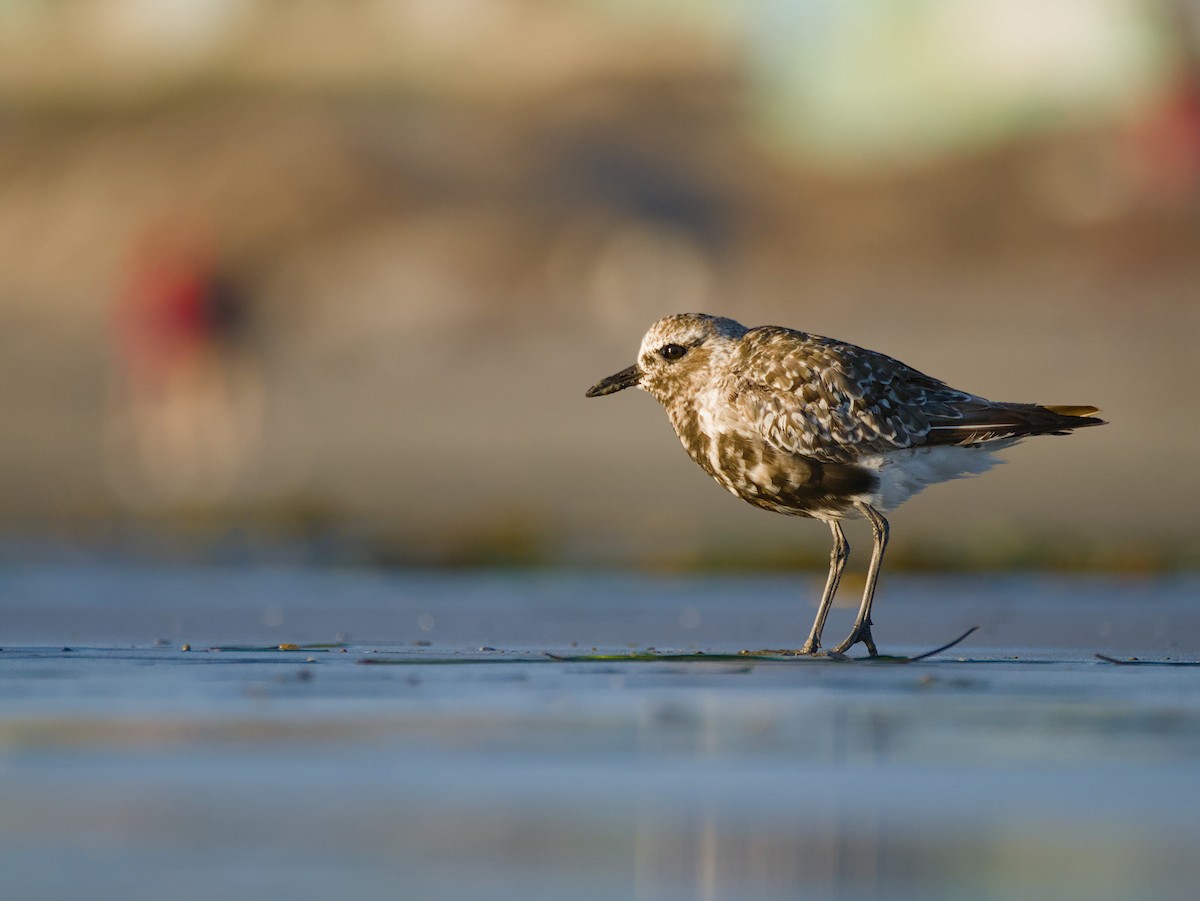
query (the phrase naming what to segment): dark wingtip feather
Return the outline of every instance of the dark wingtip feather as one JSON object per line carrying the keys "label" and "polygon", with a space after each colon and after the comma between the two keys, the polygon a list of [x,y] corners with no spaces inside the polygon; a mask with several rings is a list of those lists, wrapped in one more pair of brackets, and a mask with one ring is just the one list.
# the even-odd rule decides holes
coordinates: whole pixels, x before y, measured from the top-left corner
{"label": "dark wingtip feather", "polygon": [[1078,428],[1106,424],[1105,420],[1089,415],[1100,411],[1096,407],[1084,406],[1022,404],[990,404],[961,410],[958,417],[934,421],[925,442],[931,444],[976,444],[1039,435],[1065,435]]}

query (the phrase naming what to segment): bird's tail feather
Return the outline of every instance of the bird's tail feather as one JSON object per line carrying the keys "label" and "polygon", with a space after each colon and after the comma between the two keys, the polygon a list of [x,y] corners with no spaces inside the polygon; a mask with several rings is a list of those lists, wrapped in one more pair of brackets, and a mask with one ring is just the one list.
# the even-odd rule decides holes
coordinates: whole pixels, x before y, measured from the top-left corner
{"label": "bird's tail feather", "polygon": [[[1044,405],[1044,409],[1062,416],[1082,418],[1091,418],[1095,414],[1100,412],[1099,408],[1092,406]],[[1102,424],[1099,422],[1087,423],[1090,424]]]}

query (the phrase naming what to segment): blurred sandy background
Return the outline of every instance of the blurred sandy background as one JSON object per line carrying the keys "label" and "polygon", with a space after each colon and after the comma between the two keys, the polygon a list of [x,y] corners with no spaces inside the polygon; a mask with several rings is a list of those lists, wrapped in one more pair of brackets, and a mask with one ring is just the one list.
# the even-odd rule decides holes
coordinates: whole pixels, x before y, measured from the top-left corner
{"label": "blurred sandy background", "polygon": [[1196,468],[1200,452],[1194,384],[1200,324],[1200,23],[1196,4],[1125,0],[964,0],[954,1],[392,0],[329,3],[216,0],[6,0],[0,11],[0,553],[10,559],[63,552],[433,564],[533,563],[745,566],[825,563],[827,531],[734,502],[685,458],[660,409],[644,394],[585,401],[585,388],[631,362],[645,327],[664,313],[698,310],[836,336],[889,353],[954,385],[999,399],[1100,405],[1111,426],[1012,450],[1010,464],[973,483],[934,487],[892,517],[896,564],[1158,570],[1200,561]]}

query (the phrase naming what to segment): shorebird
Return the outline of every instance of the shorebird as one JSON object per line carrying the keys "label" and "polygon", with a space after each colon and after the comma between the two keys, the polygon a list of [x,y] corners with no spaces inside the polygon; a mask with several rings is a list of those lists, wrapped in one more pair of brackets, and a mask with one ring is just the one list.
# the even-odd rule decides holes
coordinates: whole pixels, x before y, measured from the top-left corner
{"label": "shorebird", "polygon": [[873,533],[873,548],[864,591],[851,633],[831,651],[841,655],[861,641],[872,657],[878,653],[871,631],[872,604],[890,529],[884,514],[932,484],[984,472],[997,462],[994,454],[1032,435],[1061,435],[1081,427],[1104,424],[1095,407],[996,402],[954,388],[888,356],[841,341],[776,326],[748,328],[731,319],[702,314],[676,314],[657,321],[644,336],[635,364],[595,384],[586,394],[592,398],[639,386],[662,404],[687,454],[726,490],[764,510],[825,521],[833,534],[833,546],[827,578],[809,637],[797,653],[814,654],[820,650],[822,632],[850,551],[841,520],[865,517]]}

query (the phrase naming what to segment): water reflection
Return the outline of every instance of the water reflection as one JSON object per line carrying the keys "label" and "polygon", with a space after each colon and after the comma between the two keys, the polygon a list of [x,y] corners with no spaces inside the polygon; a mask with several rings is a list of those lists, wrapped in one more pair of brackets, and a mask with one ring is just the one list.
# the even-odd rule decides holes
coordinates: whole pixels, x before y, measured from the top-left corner
{"label": "water reflection", "polygon": [[[540,652],[597,642],[619,650],[631,634],[664,648],[764,646],[796,612],[794,579],[666,579],[506,573],[450,576],[288,570],[79,568],[6,570],[0,584],[7,641],[0,653],[0,869],[12,896],[141,898],[165,884],[183,901],[263,885],[297,898],[404,892],[411,897],[722,899],[846,898],[1185,897],[1199,875],[1200,667],[1123,667],[1099,662],[1079,621],[1111,622],[1110,651],[1176,657],[1143,621],[1156,621],[1195,658],[1195,580],[894,579],[891,598],[897,636],[948,632],[948,610],[983,617],[962,661],[953,654],[910,665],[647,661],[560,662]],[[1005,641],[1034,634],[1064,642],[1032,653]],[[341,631],[353,643],[281,652],[279,644],[331,641]]]}

